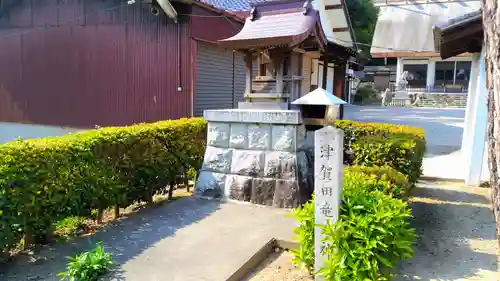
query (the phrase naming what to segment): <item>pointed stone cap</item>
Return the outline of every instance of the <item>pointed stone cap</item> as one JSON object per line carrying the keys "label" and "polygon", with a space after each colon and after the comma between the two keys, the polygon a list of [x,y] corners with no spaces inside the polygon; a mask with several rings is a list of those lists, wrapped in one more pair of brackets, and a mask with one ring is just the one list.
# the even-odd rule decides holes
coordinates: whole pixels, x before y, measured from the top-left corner
{"label": "pointed stone cap", "polygon": [[319,87],[319,88],[292,102],[292,104],[299,105],[337,105],[346,104],[346,102],[327,91],[322,88]]}

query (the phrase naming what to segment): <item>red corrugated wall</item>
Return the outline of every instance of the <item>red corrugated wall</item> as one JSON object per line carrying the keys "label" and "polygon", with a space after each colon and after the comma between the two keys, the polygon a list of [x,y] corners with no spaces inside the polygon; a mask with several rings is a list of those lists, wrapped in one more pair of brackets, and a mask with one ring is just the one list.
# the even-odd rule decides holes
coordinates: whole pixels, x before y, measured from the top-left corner
{"label": "red corrugated wall", "polygon": [[192,36],[193,38],[216,43],[219,40],[228,38],[233,36],[240,31],[243,26],[243,21],[239,22],[229,16],[225,16],[220,13],[210,11],[199,6],[193,5],[191,21],[192,23]]}
{"label": "red corrugated wall", "polygon": [[[110,0],[16,0],[14,5],[5,5],[0,17],[0,121],[6,121],[77,127],[86,127],[130,124],[191,116],[191,37],[189,20],[176,25],[151,15],[147,6],[137,4],[126,6],[126,1]],[[176,91],[180,85],[182,92]]]}

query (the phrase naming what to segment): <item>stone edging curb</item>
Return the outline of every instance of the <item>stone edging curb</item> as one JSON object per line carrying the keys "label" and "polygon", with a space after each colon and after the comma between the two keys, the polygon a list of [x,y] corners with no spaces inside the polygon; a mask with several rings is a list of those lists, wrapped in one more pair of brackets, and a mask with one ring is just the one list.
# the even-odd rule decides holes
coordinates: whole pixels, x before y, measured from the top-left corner
{"label": "stone edging curb", "polygon": [[269,241],[251,257],[238,269],[228,278],[227,277],[226,281],[240,281],[250,273],[254,269],[261,264],[276,247],[277,247],[289,250],[298,248],[298,243],[282,240],[278,240],[274,238]]}

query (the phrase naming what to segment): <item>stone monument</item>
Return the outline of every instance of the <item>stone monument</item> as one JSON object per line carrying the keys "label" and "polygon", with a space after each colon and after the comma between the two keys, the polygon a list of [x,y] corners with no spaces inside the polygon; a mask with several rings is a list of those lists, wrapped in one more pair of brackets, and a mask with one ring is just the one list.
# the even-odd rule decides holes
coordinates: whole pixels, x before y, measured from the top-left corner
{"label": "stone monument", "polygon": [[305,129],[301,121],[300,112],[295,110],[239,109],[229,109],[227,110],[208,110],[204,112],[204,117],[208,122],[207,147],[202,168],[195,189],[195,195],[206,198],[245,201],[257,204],[285,208],[296,207],[308,200],[312,192],[312,179],[307,177],[310,165],[305,151],[301,150],[305,141]]}

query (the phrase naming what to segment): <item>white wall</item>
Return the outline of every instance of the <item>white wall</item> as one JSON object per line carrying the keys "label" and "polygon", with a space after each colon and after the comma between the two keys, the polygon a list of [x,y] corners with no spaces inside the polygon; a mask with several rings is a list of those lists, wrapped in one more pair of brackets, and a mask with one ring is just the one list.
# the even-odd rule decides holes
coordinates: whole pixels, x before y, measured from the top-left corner
{"label": "white wall", "polygon": [[73,132],[81,131],[81,129],[62,127],[52,126],[36,125],[4,122],[0,122],[0,143],[10,142],[18,138],[27,139],[34,138],[38,138],[50,136],[61,136]]}
{"label": "white wall", "polygon": [[[323,66],[318,59],[314,59],[313,62],[313,66],[312,68],[313,70],[311,74],[311,84],[313,85],[317,85],[322,88]],[[334,64],[329,64],[327,76],[327,86],[326,90],[333,94],[333,90],[334,90],[333,86],[334,70]]]}

